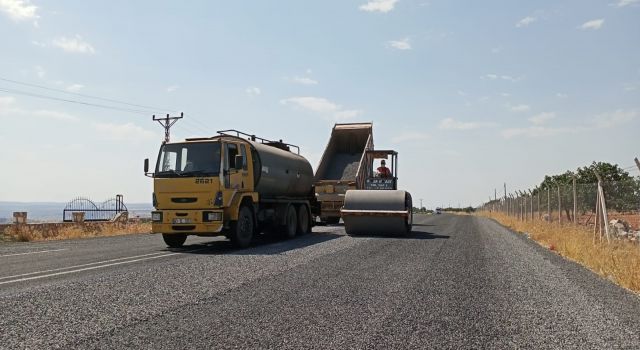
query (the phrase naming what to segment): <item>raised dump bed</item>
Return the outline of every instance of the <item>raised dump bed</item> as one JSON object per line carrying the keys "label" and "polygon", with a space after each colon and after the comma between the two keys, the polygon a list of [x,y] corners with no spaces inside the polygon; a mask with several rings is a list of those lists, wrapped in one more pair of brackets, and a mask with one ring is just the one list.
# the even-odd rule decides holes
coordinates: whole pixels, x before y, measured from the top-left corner
{"label": "raised dump bed", "polygon": [[340,210],[344,203],[344,195],[348,189],[362,188],[366,170],[364,164],[364,151],[373,148],[372,123],[350,123],[346,124],[335,124],[328,143],[314,177],[316,197],[320,205],[320,221],[333,224],[340,221]]}

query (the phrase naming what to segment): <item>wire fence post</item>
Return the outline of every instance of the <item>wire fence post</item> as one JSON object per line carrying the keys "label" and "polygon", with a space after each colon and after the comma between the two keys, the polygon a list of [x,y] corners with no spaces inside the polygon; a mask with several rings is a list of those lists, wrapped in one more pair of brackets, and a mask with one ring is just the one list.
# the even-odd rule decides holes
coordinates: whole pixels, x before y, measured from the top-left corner
{"label": "wire fence post", "polygon": [[547,187],[547,208],[548,222],[550,223],[552,222],[550,204],[551,206],[550,197],[550,187]]}
{"label": "wire fence post", "polygon": [[558,216],[559,214],[558,224],[560,225],[562,224],[561,199],[560,184],[557,184],[558,203]]}
{"label": "wire fence post", "polygon": [[573,193],[573,221],[574,225],[577,225],[578,224],[577,217],[577,195],[576,182],[576,178],[574,174],[572,179]]}
{"label": "wire fence post", "polygon": [[606,206],[606,202],[602,185],[603,181],[599,173],[594,169],[593,171],[596,176],[598,180],[598,195],[600,199],[602,218],[602,223],[604,226],[606,238],[608,243],[610,243],[610,237],[608,223],[608,218]]}

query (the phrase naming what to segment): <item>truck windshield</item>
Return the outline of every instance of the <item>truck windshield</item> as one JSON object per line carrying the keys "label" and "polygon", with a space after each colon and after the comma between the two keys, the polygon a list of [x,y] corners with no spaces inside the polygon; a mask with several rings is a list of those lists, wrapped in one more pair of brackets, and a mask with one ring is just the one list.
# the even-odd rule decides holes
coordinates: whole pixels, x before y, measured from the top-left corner
{"label": "truck windshield", "polygon": [[165,144],[161,147],[156,168],[155,177],[182,177],[205,176],[218,176],[220,169],[221,152],[219,142],[200,142],[194,143]]}

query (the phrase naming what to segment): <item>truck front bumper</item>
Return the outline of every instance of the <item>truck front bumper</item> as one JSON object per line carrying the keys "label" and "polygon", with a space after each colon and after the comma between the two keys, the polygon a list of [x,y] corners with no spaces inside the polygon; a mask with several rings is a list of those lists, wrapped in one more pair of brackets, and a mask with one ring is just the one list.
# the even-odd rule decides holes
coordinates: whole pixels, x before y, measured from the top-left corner
{"label": "truck front bumper", "polygon": [[158,210],[152,212],[152,233],[174,233],[206,235],[215,235],[221,233],[224,227],[223,214],[222,210]]}

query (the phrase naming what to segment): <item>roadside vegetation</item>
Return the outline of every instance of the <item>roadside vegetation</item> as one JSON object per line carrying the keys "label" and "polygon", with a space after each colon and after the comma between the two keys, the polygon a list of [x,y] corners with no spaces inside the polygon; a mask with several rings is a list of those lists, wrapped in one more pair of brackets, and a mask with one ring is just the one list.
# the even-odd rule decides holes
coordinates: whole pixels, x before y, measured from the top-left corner
{"label": "roadside vegetation", "polygon": [[3,236],[3,240],[8,241],[30,242],[35,241],[58,240],[123,235],[130,234],[149,233],[152,225],[148,222],[138,222],[116,223],[107,222],[105,223],[84,223],[80,224],[62,223],[33,224],[19,225],[12,225],[4,229]]}
{"label": "roadside vegetation", "polygon": [[640,248],[637,244],[624,240],[613,240],[610,244],[603,239],[602,241],[593,234],[593,228],[568,224],[549,223],[541,220],[527,221],[521,221],[516,218],[497,212],[482,211],[481,215],[492,218],[503,225],[521,233],[526,233],[533,239],[543,246],[555,251],[562,256],[581,264],[598,274],[618,284],[640,294]]}

